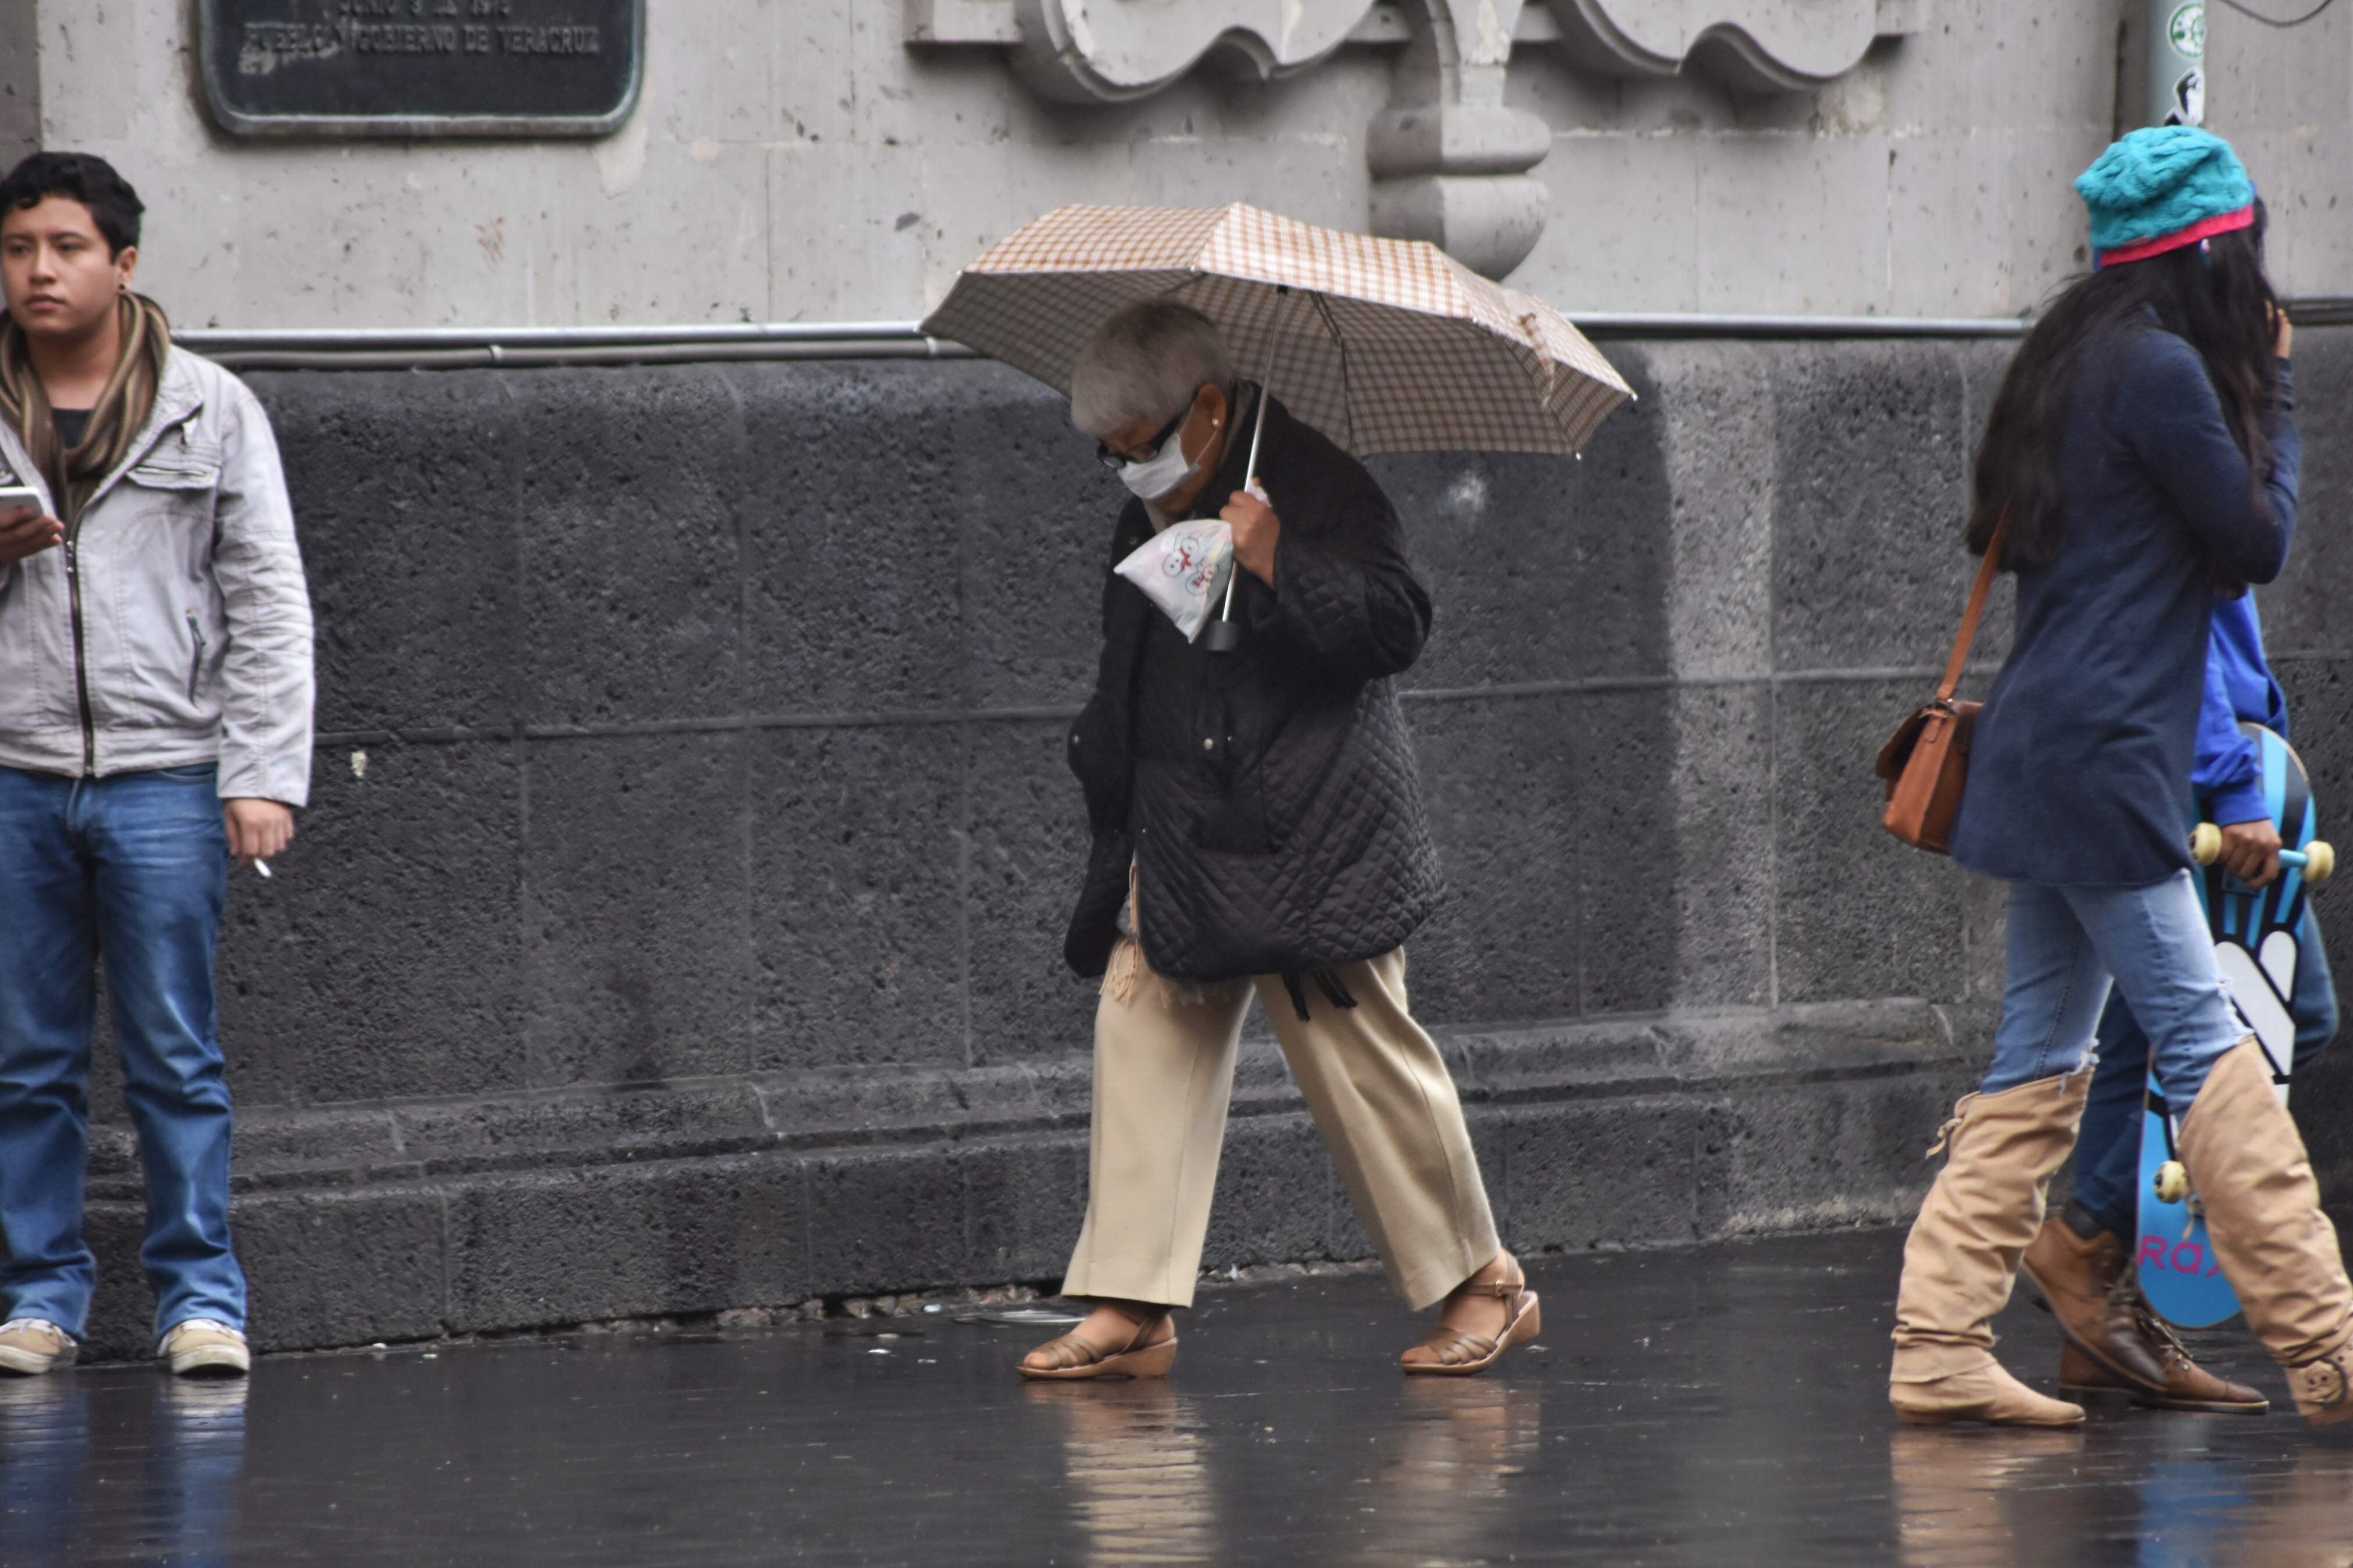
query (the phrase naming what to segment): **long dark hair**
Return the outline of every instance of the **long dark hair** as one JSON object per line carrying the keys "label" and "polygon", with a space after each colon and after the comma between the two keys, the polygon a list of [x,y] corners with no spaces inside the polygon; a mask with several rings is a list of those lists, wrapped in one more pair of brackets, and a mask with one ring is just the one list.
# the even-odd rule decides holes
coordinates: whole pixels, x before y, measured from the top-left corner
{"label": "long dark hair", "polygon": [[2111,335],[2160,327],[2183,338],[2200,355],[2218,395],[2230,432],[2248,460],[2256,507],[2268,515],[2263,485],[2273,454],[2267,429],[2279,395],[2274,348],[2277,301],[2263,269],[2264,206],[2256,203],[2253,226],[2145,259],[2106,267],[2077,279],[2054,300],[2012,359],[1993,403],[1976,459],[1966,542],[1973,554],[1985,552],[2000,517],[2010,514],[2002,557],[2005,568],[2046,566],[2059,552],[2064,518],[2060,476],[2062,447],[2077,371],[2088,351]]}

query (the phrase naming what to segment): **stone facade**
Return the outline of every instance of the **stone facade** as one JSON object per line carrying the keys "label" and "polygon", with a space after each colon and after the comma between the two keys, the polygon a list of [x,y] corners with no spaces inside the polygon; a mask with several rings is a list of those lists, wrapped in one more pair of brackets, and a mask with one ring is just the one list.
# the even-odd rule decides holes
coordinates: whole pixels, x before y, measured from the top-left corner
{"label": "stone facade", "polygon": [[[224,1028],[241,1109],[237,1217],[268,1346],[334,1344],[1053,1277],[1083,1198],[1089,994],[1058,962],[1080,831],[1059,737],[1092,670],[1094,584],[1115,493],[1050,394],[997,365],[947,362],[254,375],[285,445],[321,617],[322,733],[313,805],[277,880],[239,879],[224,953]],[[259,328],[912,319],[991,240],[1062,202],[1253,202],[1335,226],[1427,234],[1569,310],[1986,316],[2021,312],[2084,261],[2070,176],[2137,113],[2130,5],[1936,0],[1423,0],[1368,6],[1204,0],[1213,36],[1078,38],[1082,0],[660,0],[637,112],[597,142],[238,142],[206,118],[179,0],[30,0],[0,18],[0,138],[106,153],[150,202],[144,283],[185,324]],[[1640,392],[1577,461],[1442,454],[1380,459],[1438,602],[1439,631],[1406,696],[1454,900],[1411,946],[1414,996],[1458,1068],[1506,1236],[1526,1250],[1651,1244],[1905,1216],[1930,1173],[1917,1154],[1981,1060],[2000,972],[2000,893],[1880,833],[1869,757],[1939,660],[1970,571],[1955,541],[1968,458],[2008,343],[1941,340],[1782,343],[1699,339],[1609,346]],[[2291,294],[2352,293],[2353,11],[2284,34],[2214,17],[2211,105],[2278,210],[2274,263]],[[2299,343],[2311,526],[2263,610],[2323,803],[2353,800],[2341,543],[2326,521],[2353,498],[2353,331],[2310,327]],[[1219,1268],[1369,1252],[1270,1044],[1248,1047],[1208,1258]],[[142,1347],[135,1167],[110,1065],[92,1186],[104,1271],[99,1347]],[[2326,1175],[2345,1174],[2353,1074],[2328,1061],[2296,1093]]]}
{"label": "stone facade", "polygon": [[[640,106],[615,136],[582,142],[239,142],[212,122],[190,66],[193,6],[179,0],[19,0],[4,26],[37,17],[37,71],[0,47],[0,135],[42,139],[114,158],[152,203],[147,282],[184,322],[245,328],[914,318],[940,299],[957,267],[1026,220],[1065,202],[1257,203],[1315,223],[1425,235],[1568,310],[2012,316],[2083,264],[2081,212],[2067,181],[2141,110],[2137,0],[2053,6],[2027,0],[1723,0],[1712,5],[1647,0],[1197,0],[1171,7],[1107,0],[663,0],[652,8]],[[2333,173],[2353,165],[2353,11],[2278,33],[2218,6],[2211,21],[2211,121],[2240,144],[2281,218],[2274,255],[2284,287],[2301,295],[2353,292],[2353,217]]]}
{"label": "stone facade", "polygon": [[[237,1219],[267,1345],[338,1343],[1055,1277],[1082,1215],[1092,989],[1059,961],[1084,832],[1060,736],[1092,679],[1098,575],[1117,495],[1050,395],[998,365],[953,363],[254,375],[286,450],[323,635],[314,801],[275,879],[238,879],[224,949],[223,1027],[240,1108]],[[1413,997],[1456,1066],[1506,1237],[1530,1252],[1903,1219],[1932,1172],[1920,1152],[1982,1064],[2000,973],[2000,893],[1882,832],[1873,752],[1933,680],[1972,572],[1957,542],[1966,458],[2008,347],[1947,342],[1783,344],[1704,342],[1613,344],[1641,400],[1613,416],[1581,460],[1454,455],[1378,458],[1438,607],[1435,635],[1405,697],[1452,900],[1409,945]],[[2263,609],[2327,822],[2353,797],[2342,511],[2353,499],[2353,330],[2313,329],[2299,341],[2309,527]],[[1215,1267],[1366,1256],[1370,1250],[1259,1021],[1245,1056],[1208,1261]],[[103,1269],[100,1344],[136,1351],[148,1306],[134,1269],[138,1180],[109,1064],[93,1177]],[[2348,1173],[2343,1052],[2295,1089],[2327,1180]],[[1989,669],[2006,642],[2006,588],[1978,652]]]}

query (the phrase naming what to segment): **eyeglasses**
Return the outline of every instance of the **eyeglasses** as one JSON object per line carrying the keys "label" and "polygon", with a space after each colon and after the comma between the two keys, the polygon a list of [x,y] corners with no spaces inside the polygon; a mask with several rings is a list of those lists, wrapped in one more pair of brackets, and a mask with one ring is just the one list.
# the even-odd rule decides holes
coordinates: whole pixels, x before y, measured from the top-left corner
{"label": "eyeglasses", "polygon": [[1187,421],[1195,410],[1195,405],[1189,403],[1161,428],[1149,444],[1149,451],[1143,458],[1134,458],[1114,450],[1099,440],[1096,454],[1098,461],[1107,468],[1115,471],[1132,463],[1148,463],[1158,457],[1166,444]]}

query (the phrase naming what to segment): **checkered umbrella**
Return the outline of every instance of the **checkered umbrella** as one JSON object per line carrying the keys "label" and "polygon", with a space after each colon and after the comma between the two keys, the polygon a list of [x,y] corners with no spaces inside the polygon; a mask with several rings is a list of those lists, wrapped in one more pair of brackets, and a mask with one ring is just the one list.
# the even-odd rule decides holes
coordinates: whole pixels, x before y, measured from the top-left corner
{"label": "checkered umbrella", "polygon": [[1241,204],[1208,208],[1066,206],[1030,223],[967,266],[923,330],[996,357],[1067,393],[1073,363],[1091,334],[1117,309],[1137,300],[1164,297],[1197,307],[1217,322],[1240,364],[1263,366],[1289,410],[1354,453],[1460,449],[1574,453],[1630,391],[1607,361],[1563,316],[1538,299],[1478,277],[1430,243],[1370,237],[1312,226]]}

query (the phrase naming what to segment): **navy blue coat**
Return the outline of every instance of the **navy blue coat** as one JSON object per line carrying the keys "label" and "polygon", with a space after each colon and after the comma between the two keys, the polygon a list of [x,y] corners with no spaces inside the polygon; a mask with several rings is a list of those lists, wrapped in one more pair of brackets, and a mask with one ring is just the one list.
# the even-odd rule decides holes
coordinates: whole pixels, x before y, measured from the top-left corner
{"label": "navy blue coat", "polygon": [[2073,386],[2061,465],[2065,521],[2059,555],[2046,567],[2019,573],[2015,640],[1975,729],[1966,791],[1949,849],[1966,868],[2001,879],[2052,885],[2147,886],[2189,866],[2190,784],[2217,580],[2269,583],[2284,565],[2295,527],[2300,452],[2284,363],[2266,517],[2253,502],[2247,464],[2229,433],[2216,393],[2197,353],[2179,336],[2153,328],[2121,334],[2086,354]]}

